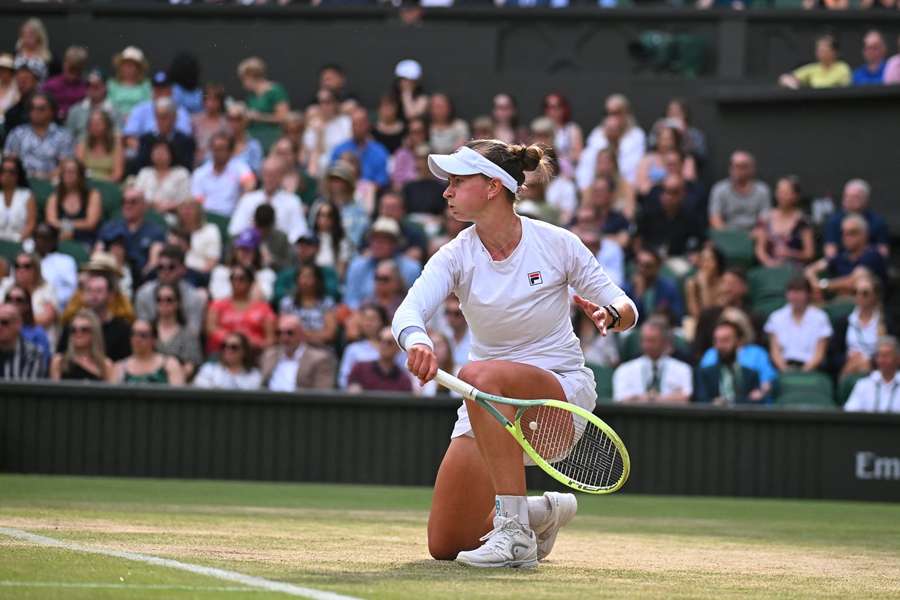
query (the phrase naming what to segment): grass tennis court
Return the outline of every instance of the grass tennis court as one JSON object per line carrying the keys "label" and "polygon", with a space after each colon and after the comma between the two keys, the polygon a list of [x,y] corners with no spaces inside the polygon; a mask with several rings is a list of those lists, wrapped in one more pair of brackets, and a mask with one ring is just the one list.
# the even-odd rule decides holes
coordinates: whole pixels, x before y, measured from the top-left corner
{"label": "grass tennis court", "polygon": [[[659,497],[620,494],[607,497],[579,496],[579,515],[560,537],[551,559],[532,571],[479,571],[428,559],[424,532],[430,489],[419,488],[9,476],[0,476],[0,525],[68,542],[169,558],[361,598],[557,598],[589,597],[698,598],[762,596],[793,597],[900,597],[900,506],[885,504]],[[50,548],[0,535],[0,598],[18,599],[160,599],[215,598],[264,600],[289,596],[178,570],[60,548]]]}

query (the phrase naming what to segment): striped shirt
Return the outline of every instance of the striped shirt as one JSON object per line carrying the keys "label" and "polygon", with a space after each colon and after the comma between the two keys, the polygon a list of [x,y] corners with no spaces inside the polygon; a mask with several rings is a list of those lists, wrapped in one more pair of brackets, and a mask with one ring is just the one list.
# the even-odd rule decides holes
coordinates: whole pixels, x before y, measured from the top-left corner
{"label": "striped shirt", "polygon": [[60,160],[73,156],[74,148],[74,142],[69,131],[51,122],[43,137],[38,135],[30,125],[22,125],[13,129],[5,143],[4,153],[11,153],[19,156],[29,177],[48,178],[57,167]]}
{"label": "striped shirt", "polygon": [[0,379],[9,380],[30,380],[43,378],[47,376],[43,352],[35,345],[27,341],[20,335],[17,341],[15,349],[11,352],[0,352]]}

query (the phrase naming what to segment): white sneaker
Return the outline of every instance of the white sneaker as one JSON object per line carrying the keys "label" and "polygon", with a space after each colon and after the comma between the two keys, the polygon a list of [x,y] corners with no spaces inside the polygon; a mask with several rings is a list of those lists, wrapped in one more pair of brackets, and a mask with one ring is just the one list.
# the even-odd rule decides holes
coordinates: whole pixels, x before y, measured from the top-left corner
{"label": "white sneaker", "polygon": [[474,550],[459,552],[456,561],[469,566],[487,568],[505,567],[524,568],[537,566],[537,544],[534,532],[521,524],[513,518],[498,516],[494,518],[494,529],[480,539],[486,543]]}
{"label": "white sneaker", "polygon": [[554,545],[559,530],[571,521],[576,514],[578,505],[575,495],[570,493],[545,492],[544,496],[549,503],[550,507],[549,515],[543,524],[534,528],[537,539],[537,560],[542,560],[549,555]]}

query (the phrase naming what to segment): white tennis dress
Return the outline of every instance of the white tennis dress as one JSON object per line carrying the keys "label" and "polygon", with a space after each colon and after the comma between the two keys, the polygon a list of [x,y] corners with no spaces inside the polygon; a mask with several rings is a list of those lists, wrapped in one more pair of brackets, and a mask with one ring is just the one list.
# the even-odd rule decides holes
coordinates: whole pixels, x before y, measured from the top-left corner
{"label": "white tennis dress", "polygon": [[[533,365],[550,371],[558,378],[568,401],[592,411],[596,402],[595,384],[592,372],[586,368],[579,342],[573,330],[570,314],[570,286],[581,296],[602,306],[624,299],[634,306],[624,293],[608,276],[592,254],[573,233],[550,224],[520,217],[523,237],[510,256],[500,261],[494,261],[476,233],[476,226],[469,227],[440,249],[429,261],[395,314],[392,327],[396,339],[407,329],[403,342],[408,345],[430,342],[424,334],[426,323],[451,292],[457,295],[472,334],[470,361],[504,360]],[[472,435],[466,408],[463,402],[451,437]]]}

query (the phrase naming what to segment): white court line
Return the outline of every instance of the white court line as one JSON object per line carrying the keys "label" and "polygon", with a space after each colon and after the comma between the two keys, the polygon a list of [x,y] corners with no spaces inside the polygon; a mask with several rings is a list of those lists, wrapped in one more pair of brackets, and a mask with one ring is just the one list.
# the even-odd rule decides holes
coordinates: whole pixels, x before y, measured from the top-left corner
{"label": "white court line", "polygon": [[49,588],[66,589],[70,588],[77,589],[116,589],[139,590],[154,590],[200,592],[217,592],[264,593],[268,590],[233,586],[224,587],[206,586],[169,585],[154,584],[102,583],[27,581],[0,581],[0,588]]}
{"label": "white court line", "polygon": [[27,532],[19,529],[0,527],[0,534],[16,539],[47,547],[52,547],[113,557],[140,562],[156,566],[171,568],[242,584],[253,588],[316,600],[360,600],[353,597],[289,584],[218,568],[202,566],[154,556],[132,552],[107,549],[59,540]]}

